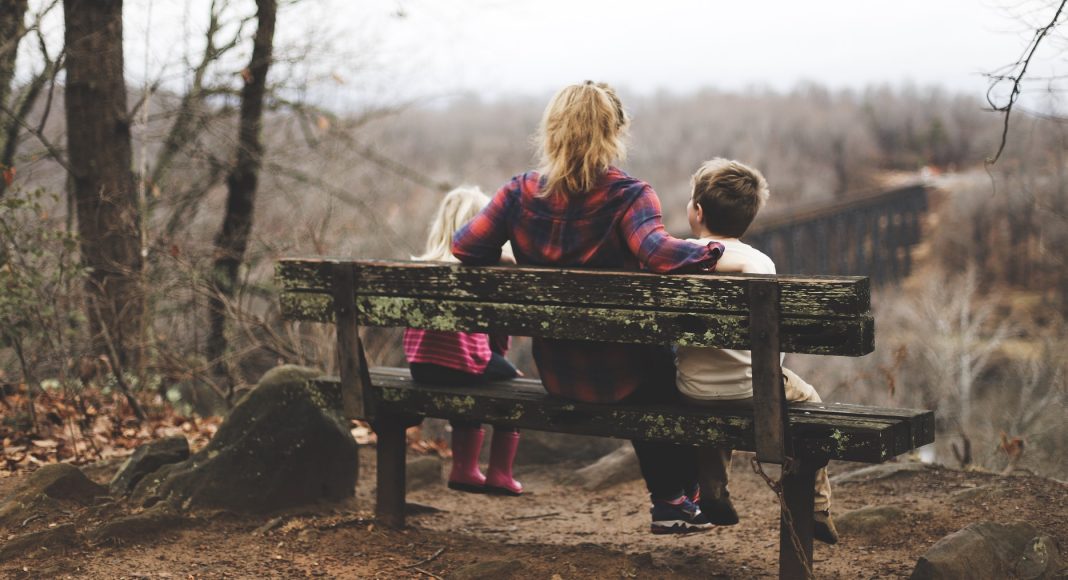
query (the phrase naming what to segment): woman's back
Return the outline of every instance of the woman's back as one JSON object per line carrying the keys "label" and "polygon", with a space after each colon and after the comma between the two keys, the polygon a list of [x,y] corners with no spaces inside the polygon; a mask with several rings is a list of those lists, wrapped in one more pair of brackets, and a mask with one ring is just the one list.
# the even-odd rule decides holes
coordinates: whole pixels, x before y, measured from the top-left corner
{"label": "woman's back", "polygon": [[[498,191],[489,205],[453,238],[453,254],[466,264],[496,264],[504,243],[510,241],[519,265],[645,270],[660,272],[707,269],[715,264],[720,252],[718,243],[703,247],[667,236],[662,224],[659,201],[651,186],[611,166],[594,189],[586,194],[545,196],[539,192],[545,180],[534,171],[517,176]],[[673,368],[659,368],[671,364],[671,357],[656,348],[640,345],[547,339],[534,341],[534,357],[546,389],[557,396],[591,402],[616,402],[653,382],[673,381]]]}

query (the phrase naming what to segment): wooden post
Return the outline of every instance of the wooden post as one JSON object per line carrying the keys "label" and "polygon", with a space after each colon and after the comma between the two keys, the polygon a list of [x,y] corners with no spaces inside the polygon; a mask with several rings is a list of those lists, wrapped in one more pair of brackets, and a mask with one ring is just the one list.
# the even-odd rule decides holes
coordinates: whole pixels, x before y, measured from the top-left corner
{"label": "wooden post", "polygon": [[355,309],[355,276],[353,263],[338,263],[333,265],[333,298],[337,337],[337,350],[344,417],[351,419],[373,419],[374,413],[370,391],[371,383],[366,358],[359,335],[357,317]]}
{"label": "wooden post", "polygon": [[785,459],[785,437],[787,425],[786,405],[781,371],[779,325],[780,293],[778,282],[774,280],[751,280],[749,285],[750,331],[754,399],[755,441],[756,454],[758,461],[783,464]]}
{"label": "wooden post", "polygon": [[374,424],[374,429],[377,435],[377,471],[376,518],[384,527],[401,528],[405,525],[406,464],[406,450],[407,446],[405,431],[407,424],[402,417],[387,413],[379,417]]}
{"label": "wooden post", "polygon": [[792,469],[784,472],[782,480],[784,501],[792,519],[793,527],[797,540],[800,545],[800,553],[795,545],[785,513],[781,514],[780,533],[779,578],[786,580],[806,580],[808,577],[805,570],[807,564],[809,572],[813,570],[813,529],[814,491],[816,472],[827,462],[808,458],[799,458],[791,465]]}

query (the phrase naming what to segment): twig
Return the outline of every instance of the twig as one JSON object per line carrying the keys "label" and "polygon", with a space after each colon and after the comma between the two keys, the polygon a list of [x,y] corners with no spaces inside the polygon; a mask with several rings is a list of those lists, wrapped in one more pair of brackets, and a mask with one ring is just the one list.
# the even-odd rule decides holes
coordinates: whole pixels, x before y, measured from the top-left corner
{"label": "twig", "polygon": [[417,567],[412,570],[420,573],[430,577],[439,580],[444,580],[443,577],[427,571]]}
{"label": "twig", "polygon": [[330,530],[347,527],[354,527],[368,524],[372,524],[376,521],[372,518],[355,518],[353,519],[345,520],[317,527],[320,531]]}
{"label": "twig", "polygon": [[531,520],[538,519],[560,515],[560,512],[550,512],[548,513],[532,515],[520,516],[510,518],[506,518],[506,520],[510,521]]}
{"label": "twig", "polygon": [[31,522],[44,517],[44,514],[34,514],[25,519],[21,524],[19,528],[24,528]]}
{"label": "twig", "polygon": [[107,324],[104,320],[100,309],[94,298],[90,297],[89,301],[96,312],[97,317],[100,322],[101,329],[110,360],[108,365],[111,369],[117,384],[134,412],[139,424],[147,421],[147,416],[139,401],[138,401],[127,383],[123,374],[122,364],[119,358],[111,336]]}
{"label": "twig", "polygon": [[434,560],[440,556],[444,552],[446,548],[443,547],[436,551],[434,554],[427,558],[410,565],[404,567],[406,568],[417,569],[418,571],[418,566],[424,565]]}
{"label": "twig", "polygon": [[[994,156],[986,160],[986,165],[990,166],[997,162],[1006,146],[1011,112],[1021,92],[1021,83],[1025,76],[1033,56],[1044,38],[1057,24],[1068,0],[1062,0],[1049,24],[1042,28],[1036,30],[1034,38],[1030,42],[1026,57],[1016,63],[1011,67],[1020,66],[1019,74],[1014,74],[991,76],[993,82],[988,91],[987,98],[994,111],[1003,112],[1003,126],[999,146]],[[1000,80],[1012,80],[1013,84],[1007,105],[1002,106],[995,106],[990,97],[990,93]]]}
{"label": "twig", "polygon": [[73,175],[70,166],[62,156],[57,148],[40,132],[28,124],[14,112],[2,103],[0,103],[0,111],[4,112],[14,120],[41,143],[56,162],[65,170]]}
{"label": "twig", "polygon": [[273,518],[257,528],[253,531],[253,535],[265,535],[269,532],[279,527],[285,522],[286,518],[282,516]]}

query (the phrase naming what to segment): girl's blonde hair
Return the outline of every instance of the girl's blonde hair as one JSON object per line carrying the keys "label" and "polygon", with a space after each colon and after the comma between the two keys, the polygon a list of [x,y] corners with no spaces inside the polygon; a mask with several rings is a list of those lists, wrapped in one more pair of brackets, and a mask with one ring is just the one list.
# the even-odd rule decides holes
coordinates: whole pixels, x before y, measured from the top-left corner
{"label": "girl's blonde hair", "polygon": [[434,215],[424,253],[419,256],[412,256],[412,260],[425,261],[441,261],[458,262],[451,252],[451,243],[453,235],[476,215],[490,202],[490,198],[483,193],[478,186],[461,186],[449,192],[442,201]]}
{"label": "girl's blonde hair", "polygon": [[629,119],[615,90],[606,83],[587,82],[565,87],[554,96],[544,113],[538,135],[540,159],[540,171],[547,179],[541,194],[546,196],[559,194],[572,195],[591,191],[610,164],[623,160],[626,153],[625,140]]}

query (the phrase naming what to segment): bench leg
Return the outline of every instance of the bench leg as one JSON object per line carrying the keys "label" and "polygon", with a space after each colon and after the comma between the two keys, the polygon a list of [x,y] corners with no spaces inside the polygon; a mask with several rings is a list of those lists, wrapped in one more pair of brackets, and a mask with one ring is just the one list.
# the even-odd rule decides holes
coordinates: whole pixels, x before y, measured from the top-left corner
{"label": "bench leg", "polygon": [[374,426],[377,437],[377,471],[376,518],[382,525],[393,528],[401,528],[405,526],[406,456],[407,445],[405,433],[406,423],[400,416],[382,415],[376,419]]}
{"label": "bench leg", "polygon": [[813,539],[813,513],[814,491],[816,472],[827,463],[811,459],[795,461],[793,470],[785,474],[782,481],[784,499],[792,517],[793,525],[801,550],[801,555],[795,547],[785,515],[781,515],[780,536],[779,575],[780,579],[803,580],[807,578],[804,562],[808,564],[809,570],[812,571]]}

